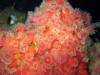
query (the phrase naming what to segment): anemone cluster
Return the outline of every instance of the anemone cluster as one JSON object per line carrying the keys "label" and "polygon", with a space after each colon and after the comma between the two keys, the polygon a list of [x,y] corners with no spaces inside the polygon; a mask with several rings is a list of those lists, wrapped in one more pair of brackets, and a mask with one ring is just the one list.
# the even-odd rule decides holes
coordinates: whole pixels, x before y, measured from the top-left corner
{"label": "anemone cluster", "polygon": [[40,6],[41,7],[36,8],[34,14],[33,12],[29,12],[28,15],[28,17],[25,24],[21,23],[16,24],[11,30],[7,31],[0,31],[0,75],[88,75],[87,68],[88,61],[87,52],[87,45],[86,43],[89,35],[93,28],[94,27],[90,26],[90,16],[86,12],[82,12],[78,9],[73,9],[68,2],[69,1],[59,0],[44,0]]}

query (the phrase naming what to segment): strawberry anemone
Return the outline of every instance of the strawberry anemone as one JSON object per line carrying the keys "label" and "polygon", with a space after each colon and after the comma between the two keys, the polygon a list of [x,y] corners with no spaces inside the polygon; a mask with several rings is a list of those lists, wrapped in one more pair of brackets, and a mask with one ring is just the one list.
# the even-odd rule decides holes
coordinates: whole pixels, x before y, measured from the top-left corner
{"label": "strawberry anemone", "polygon": [[43,0],[43,3],[39,6],[41,7],[36,8],[35,12],[30,12],[28,13],[28,17],[25,24],[19,23],[14,26],[11,30],[7,31],[1,31],[0,34],[0,75],[88,75],[87,68],[88,61],[87,54],[87,46],[86,42],[88,38],[89,33],[93,30],[94,27],[89,25],[90,23],[90,16],[86,13],[82,12],[78,9],[73,9],[68,2],[67,0],[66,2],[63,0]]}

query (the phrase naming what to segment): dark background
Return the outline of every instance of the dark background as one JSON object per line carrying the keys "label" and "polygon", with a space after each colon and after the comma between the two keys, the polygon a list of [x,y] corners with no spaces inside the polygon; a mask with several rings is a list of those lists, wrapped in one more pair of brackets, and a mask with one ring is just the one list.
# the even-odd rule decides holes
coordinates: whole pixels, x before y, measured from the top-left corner
{"label": "dark background", "polygon": [[[100,1],[99,3],[100,0],[68,0],[73,7],[74,8],[80,8],[82,10],[90,13],[92,17],[92,22],[99,22],[100,20]],[[14,8],[20,11],[27,12],[29,10],[33,10],[33,12],[35,7],[40,5],[42,1],[43,0],[0,0],[0,10],[3,11],[6,7],[10,6],[14,6]],[[100,30],[100,26],[99,28],[96,28],[97,32],[96,34],[91,36],[94,40],[94,42],[96,37],[100,42],[100,35],[99,37],[100,33],[99,35]]]}

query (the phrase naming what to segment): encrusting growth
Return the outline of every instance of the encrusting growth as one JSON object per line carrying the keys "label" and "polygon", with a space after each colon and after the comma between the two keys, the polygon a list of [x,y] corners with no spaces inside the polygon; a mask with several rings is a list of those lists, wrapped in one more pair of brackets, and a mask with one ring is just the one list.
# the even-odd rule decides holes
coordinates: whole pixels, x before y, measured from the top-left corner
{"label": "encrusting growth", "polygon": [[27,20],[25,24],[19,23],[12,28],[9,32],[5,31],[0,32],[0,75],[88,75],[87,68],[88,60],[87,56],[87,52],[83,46],[87,44],[85,42],[88,37],[89,33],[93,30],[94,27],[90,26],[87,25],[90,24],[90,18],[88,14],[82,12],[77,9],[73,9],[68,2],[69,1],[59,0],[43,0],[43,2],[40,7],[36,8],[35,13],[29,12]]}

